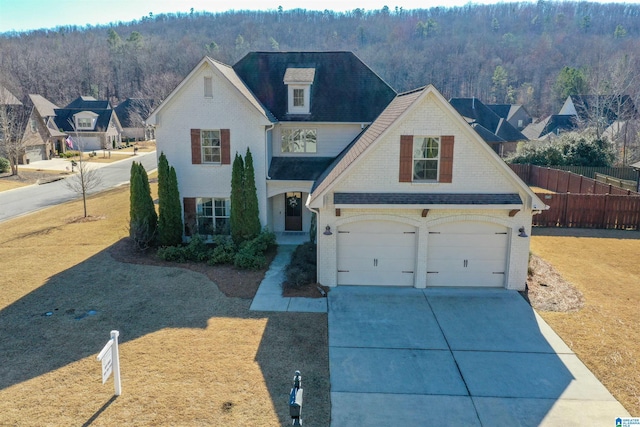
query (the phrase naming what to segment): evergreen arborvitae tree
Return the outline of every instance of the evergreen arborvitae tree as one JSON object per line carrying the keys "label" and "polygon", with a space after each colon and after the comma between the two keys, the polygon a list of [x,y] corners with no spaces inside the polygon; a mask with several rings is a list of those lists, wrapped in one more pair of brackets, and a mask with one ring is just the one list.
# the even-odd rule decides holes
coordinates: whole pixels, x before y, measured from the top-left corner
{"label": "evergreen arborvitae tree", "polygon": [[169,196],[167,202],[168,203],[167,214],[169,217],[167,221],[169,225],[167,234],[168,236],[168,244],[177,245],[182,242],[183,229],[182,212],[182,207],[178,187],[177,175],[174,167],[170,165],[169,174]]}
{"label": "evergreen arborvitae tree", "polygon": [[134,162],[131,169],[130,206],[130,235],[139,249],[145,249],[152,245],[157,231],[157,216],[150,190],[147,174],[142,164]]}
{"label": "evergreen arborvitae tree", "polygon": [[170,167],[167,158],[162,152],[158,162],[158,191],[159,205],[158,228],[158,243],[162,246],[172,246],[179,245],[182,241],[182,227],[181,208],[176,176],[174,167]]}
{"label": "evergreen arborvitae tree", "polygon": [[245,208],[244,211],[244,240],[250,240],[258,236],[261,230],[261,226],[259,216],[259,210],[256,186],[255,183],[255,174],[252,157],[250,150],[247,148],[244,162],[245,162],[244,184],[243,191],[243,196]]}
{"label": "evergreen arborvitae tree", "polygon": [[240,243],[243,239],[244,231],[244,202],[243,198],[244,176],[244,164],[241,156],[237,152],[232,167],[231,193],[230,198],[231,209],[230,216],[230,222],[231,236],[236,243]]}

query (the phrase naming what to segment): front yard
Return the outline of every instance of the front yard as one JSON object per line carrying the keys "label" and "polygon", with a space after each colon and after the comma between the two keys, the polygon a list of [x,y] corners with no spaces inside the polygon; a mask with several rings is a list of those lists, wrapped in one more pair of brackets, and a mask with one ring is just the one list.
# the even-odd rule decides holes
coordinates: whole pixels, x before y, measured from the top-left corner
{"label": "front yard", "polygon": [[[227,297],[206,275],[183,268],[142,265],[120,262],[111,253],[122,249],[122,241],[127,235],[129,193],[126,187],[89,199],[87,208],[94,218],[82,219],[82,203],[74,202],[0,224],[0,255],[4,262],[0,285],[0,355],[0,425],[41,426],[52,425],[222,425],[278,426],[289,423],[288,396],[295,370],[301,370],[305,390],[304,423],[321,426],[329,425],[329,383],[327,341],[327,320],[325,314],[249,312],[250,299]],[[112,379],[102,386],[100,365],[95,358],[114,328],[119,330],[121,339],[122,395],[114,400]]]}
{"label": "front yard", "polygon": [[640,299],[640,231],[572,229],[556,229],[534,228],[531,244],[532,252],[551,262],[560,274],[582,292],[585,302],[584,307],[574,312],[540,312],[541,315],[572,349],[585,364],[634,417],[640,416],[640,321],[639,313]]}

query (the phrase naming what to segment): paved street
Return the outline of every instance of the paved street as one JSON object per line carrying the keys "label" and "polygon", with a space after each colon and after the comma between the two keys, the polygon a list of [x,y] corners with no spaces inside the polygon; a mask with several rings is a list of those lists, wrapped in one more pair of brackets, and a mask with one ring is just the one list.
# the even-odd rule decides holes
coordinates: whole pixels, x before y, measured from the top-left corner
{"label": "paved street", "polygon": [[[74,179],[73,175],[62,180],[40,185],[33,185],[12,190],[0,192],[0,222],[75,199],[80,198],[80,195],[68,188],[64,180]],[[118,186],[129,181],[131,165],[133,161],[141,162],[148,172],[157,168],[157,161],[156,152],[141,154],[116,162],[108,164],[100,164],[98,171],[101,180],[101,184],[89,193],[92,194]],[[59,167],[63,168],[69,163],[57,163],[58,159],[32,163],[29,168],[48,169]]]}

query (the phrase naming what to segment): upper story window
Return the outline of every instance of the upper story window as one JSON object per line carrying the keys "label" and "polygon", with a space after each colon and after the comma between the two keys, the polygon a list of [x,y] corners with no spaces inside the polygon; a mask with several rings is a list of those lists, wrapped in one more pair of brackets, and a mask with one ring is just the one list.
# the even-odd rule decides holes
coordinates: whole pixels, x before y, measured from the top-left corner
{"label": "upper story window", "polygon": [[90,129],[93,127],[92,124],[92,119],[90,118],[78,118],[77,121],[77,128],[82,129]]}
{"label": "upper story window", "polygon": [[315,68],[305,67],[295,68],[291,67],[286,69],[283,81],[288,87],[288,108],[287,110],[289,114],[310,114],[310,99],[311,85],[313,84],[315,76]]}
{"label": "upper story window", "polygon": [[30,126],[31,132],[35,133],[37,129],[37,126],[36,119],[33,119],[33,117],[30,121]]}
{"label": "upper story window", "polygon": [[317,153],[317,129],[282,129],[282,143],[281,147],[282,153]]}
{"label": "upper story window", "polygon": [[293,106],[296,107],[304,107],[305,103],[304,102],[305,94],[305,90],[303,89],[293,89]]}
{"label": "upper story window", "polygon": [[209,98],[213,97],[213,86],[212,77],[204,77],[204,97]]}
{"label": "upper story window", "polygon": [[221,163],[221,145],[220,130],[201,130],[201,155],[202,163]]}
{"label": "upper story window", "polygon": [[415,136],[413,140],[413,181],[436,181],[438,178],[438,173],[440,153],[440,137],[431,137]]}

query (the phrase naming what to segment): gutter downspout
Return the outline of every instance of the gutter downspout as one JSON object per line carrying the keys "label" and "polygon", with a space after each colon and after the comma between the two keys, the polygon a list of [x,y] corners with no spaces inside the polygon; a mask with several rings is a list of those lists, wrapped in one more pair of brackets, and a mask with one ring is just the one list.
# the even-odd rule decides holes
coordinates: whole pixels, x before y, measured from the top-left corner
{"label": "gutter downspout", "polygon": [[275,125],[276,124],[272,124],[270,125],[265,130],[265,175],[267,180],[270,180],[271,178],[269,175],[269,159],[268,142],[268,138],[267,136],[268,132],[272,131]]}

